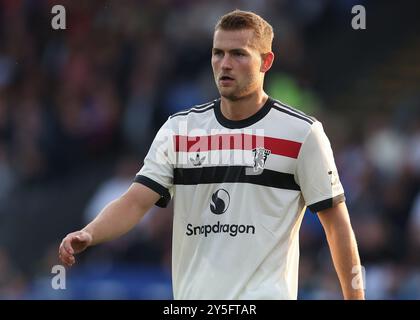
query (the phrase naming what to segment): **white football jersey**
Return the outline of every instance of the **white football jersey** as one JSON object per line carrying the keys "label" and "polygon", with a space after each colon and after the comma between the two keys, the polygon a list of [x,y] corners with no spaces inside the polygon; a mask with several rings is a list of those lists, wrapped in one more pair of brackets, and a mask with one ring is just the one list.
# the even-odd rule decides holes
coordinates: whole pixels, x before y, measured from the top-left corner
{"label": "white football jersey", "polygon": [[270,97],[263,107],[254,115],[244,120],[233,121],[224,117],[220,108],[220,99],[172,115],[158,132],[135,181],[149,187],[161,195],[157,205],[165,207],[173,196],[174,200],[173,249],[172,267],[174,299],[297,299],[299,251],[299,231],[306,205],[314,212],[329,208],[344,200],[344,192],[339,179],[330,143],[320,122]]}

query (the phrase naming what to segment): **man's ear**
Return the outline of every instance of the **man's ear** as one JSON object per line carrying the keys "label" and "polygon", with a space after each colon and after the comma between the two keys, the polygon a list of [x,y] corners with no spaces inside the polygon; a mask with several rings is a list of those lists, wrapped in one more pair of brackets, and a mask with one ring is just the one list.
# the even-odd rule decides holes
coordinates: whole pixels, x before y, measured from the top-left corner
{"label": "man's ear", "polygon": [[274,53],[272,52],[267,52],[269,53],[262,54],[262,61],[260,71],[264,73],[268,71],[271,67],[273,63],[274,59]]}

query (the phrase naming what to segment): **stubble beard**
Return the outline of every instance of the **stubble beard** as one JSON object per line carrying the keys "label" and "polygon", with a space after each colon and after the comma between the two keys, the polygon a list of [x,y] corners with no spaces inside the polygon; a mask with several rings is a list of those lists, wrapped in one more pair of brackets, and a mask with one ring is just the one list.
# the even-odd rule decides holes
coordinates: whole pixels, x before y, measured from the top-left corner
{"label": "stubble beard", "polygon": [[237,101],[241,99],[241,96],[235,91],[227,93],[223,92],[223,89],[219,89],[219,92],[222,97],[228,100],[233,101]]}
{"label": "stubble beard", "polygon": [[249,84],[247,86],[240,88],[229,88],[229,90],[224,90],[225,88],[218,87],[219,91],[219,94],[224,98],[230,101],[238,101],[248,96],[252,93],[252,86],[253,85]]}

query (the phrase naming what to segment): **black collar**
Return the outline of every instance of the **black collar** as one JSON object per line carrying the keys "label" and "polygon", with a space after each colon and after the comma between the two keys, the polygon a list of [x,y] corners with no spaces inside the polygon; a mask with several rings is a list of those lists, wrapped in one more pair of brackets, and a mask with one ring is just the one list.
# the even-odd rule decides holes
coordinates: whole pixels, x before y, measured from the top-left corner
{"label": "black collar", "polygon": [[249,117],[245,119],[236,121],[228,119],[222,114],[221,109],[221,100],[220,98],[215,101],[214,110],[216,118],[221,125],[227,128],[233,129],[240,128],[244,128],[250,126],[265,117],[271,109],[274,102],[272,98],[269,96],[263,107],[259,109],[256,113]]}

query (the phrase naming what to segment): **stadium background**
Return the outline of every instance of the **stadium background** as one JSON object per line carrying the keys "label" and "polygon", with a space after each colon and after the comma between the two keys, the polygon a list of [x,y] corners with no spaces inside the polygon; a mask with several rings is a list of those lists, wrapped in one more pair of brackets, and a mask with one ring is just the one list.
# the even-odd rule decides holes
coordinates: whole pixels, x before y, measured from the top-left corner
{"label": "stadium background", "polygon": [[[79,257],[77,265],[67,272],[66,290],[51,289],[52,266],[58,264],[57,251],[59,243],[64,235],[83,226],[108,202],[123,193],[138,170],[155,132],[170,113],[217,97],[210,65],[213,26],[219,16],[235,8],[254,10],[266,18],[275,28],[274,50],[277,60],[266,78],[265,90],[274,97],[315,116],[322,121],[333,146],[366,273],[368,299],[420,299],[420,293],[420,63],[420,26],[415,1],[401,1],[396,5],[389,1],[345,0],[246,0],[224,1],[189,0],[99,1],[0,0],[0,299],[171,299],[170,273],[171,209],[153,208],[144,221],[129,234],[113,242],[90,249]],[[315,215],[306,214],[301,231],[301,250],[299,299],[336,299],[341,295],[322,229]],[[354,31],[351,27],[351,7],[357,4],[365,5],[367,15],[367,30]],[[53,30],[51,9],[54,4],[64,5],[67,13],[66,30]]]}

